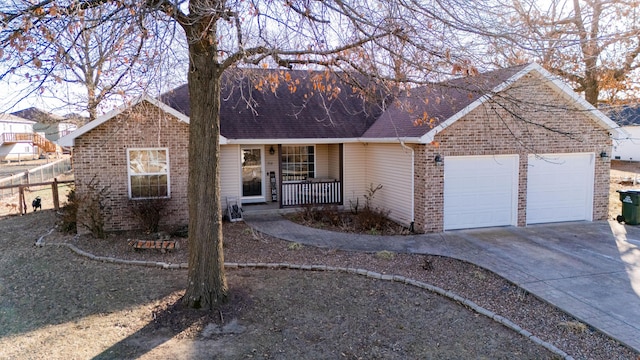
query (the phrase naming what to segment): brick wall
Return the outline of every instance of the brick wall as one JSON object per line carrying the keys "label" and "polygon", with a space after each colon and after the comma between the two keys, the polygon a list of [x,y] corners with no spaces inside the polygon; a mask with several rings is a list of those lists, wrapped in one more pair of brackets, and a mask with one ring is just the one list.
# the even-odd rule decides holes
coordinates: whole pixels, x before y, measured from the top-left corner
{"label": "brick wall", "polygon": [[[172,230],[176,227],[188,223],[187,183],[188,179],[188,124],[181,122],[176,118],[161,111],[156,107],[146,102],[142,102],[83,135],[75,139],[74,160],[76,191],[80,199],[88,193],[87,185],[95,177],[94,183],[98,183],[101,187],[108,186],[106,193],[108,195],[106,217],[108,221],[105,227],[107,231],[140,229],[142,227],[132,215],[128,195],[127,162],[127,148],[165,147],[169,149],[169,170],[171,195],[161,219],[161,229]],[[87,229],[79,226],[78,231],[86,234]],[[87,222],[87,218],[78,220]],[[84,212],[80,210],[79,217]],[[87,205],[81,203],[80,207]]]}
{"label": "brick wall", "polygon": [[611,154],[611,142],[608,131],[596,124],[586,112],[578,109],[572,99],[563,97],[542,80],[530,74],[521,79],[499,96],[472,111],[435,136],[434,143],[427,145],[414,145],[416,177],[415,186],[415,231],[438,232],[443,231],[444,177],[444,166],[436,165],[433,160],[436,154],[442,155],[446,163],[446,156],[460,156],[504,154],[519,154],[518,226],[526,226],[527,161],[530,154],[591,152],[596,154],[593,220],[601,220],[607,218],[610,162],[599,158],[601,150]]}

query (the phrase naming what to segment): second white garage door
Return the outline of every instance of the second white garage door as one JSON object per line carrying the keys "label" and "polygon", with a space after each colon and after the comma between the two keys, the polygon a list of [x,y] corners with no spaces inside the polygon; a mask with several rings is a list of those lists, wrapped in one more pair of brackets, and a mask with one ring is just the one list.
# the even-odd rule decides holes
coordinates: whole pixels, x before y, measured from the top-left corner
{"label": "second white garage door", "polygon": [[529,155],[528,162],[527,207],[527,224],[584,220],[592,221],[593,205],[595,154],[591,153],[579,153],[575,154],[557,154]]}
{"label": "second white garage door", "polygon": [[444,161],[444,230],[497,226],[517,225],[518,167],[518,155],[497,155],[495,156],[447,156]]}

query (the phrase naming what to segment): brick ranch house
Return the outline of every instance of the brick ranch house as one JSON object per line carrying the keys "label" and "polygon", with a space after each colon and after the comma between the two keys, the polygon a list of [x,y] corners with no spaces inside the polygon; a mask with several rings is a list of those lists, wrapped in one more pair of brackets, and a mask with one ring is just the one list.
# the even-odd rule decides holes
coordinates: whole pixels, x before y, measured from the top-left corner
{"label": "brick ranch house", "polygon": [[[363,204],[368,188],[383,185],[375,194],[373,205],[390,211],[390,218],[419,232],[439,232],[445,230],[498,226],[524,226],[536,223],[603,220],[607,215],[612,134],[618,131],[615,124],[536,63],[453,80],[405,92],[391,101],[381,93],[378,103],[368,103],[348,84],[315,72],[284,70],[281,82],[244,78],[225,83],[222,97],[220,162],[222,199],[237,199],[248,212],[252,203],[275,204],[275,208],[294,207],[306,204],[337,204],[347,209],[355,203]],[[144,97],[130,106],[112,111],[58,140],[60,145],[73,147],[77,195],[87,192],[87,184],[93,179],[110,186],[108,230],[125,230],[139,227],[132,219],[130,204],[137,199],[156,197],[169,198],[162,225],[165,229],[187,223],[187,152],[189,117],[189,100],[186,85],[156,99]],[[419,117],[427,124],[415,125]]]}

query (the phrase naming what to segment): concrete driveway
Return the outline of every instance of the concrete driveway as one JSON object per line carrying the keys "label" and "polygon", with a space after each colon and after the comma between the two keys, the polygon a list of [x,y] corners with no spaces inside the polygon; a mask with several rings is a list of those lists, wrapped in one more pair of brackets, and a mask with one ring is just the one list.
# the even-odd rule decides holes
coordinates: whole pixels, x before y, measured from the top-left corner
{"label": "concrete driveway", "polygon": [[529,226],[525,228],[508,227],[452,231],[436,234],[388,237],[338,233],[309,228],[291,222],[278,215],[245,216],[248,224],[260,231],[283,239],[316,246],[359,251],[378,251],[383,250],[447,256],[471,262],[488,269],[515,283],[529,292],[549,302],[584,322],[640,352],[640,228],[607,221],[566,223]]}
{"label": "concrete driveway", "polygon": [[451,256],[466,260],[496,272],[528,291],[560,308],[586,323],[640,352],[640,229],[611,222],[585,222],[530,226],[526,228],[502,228],[456,231],[442,234],[443,240],[450,245],[448,251]]}

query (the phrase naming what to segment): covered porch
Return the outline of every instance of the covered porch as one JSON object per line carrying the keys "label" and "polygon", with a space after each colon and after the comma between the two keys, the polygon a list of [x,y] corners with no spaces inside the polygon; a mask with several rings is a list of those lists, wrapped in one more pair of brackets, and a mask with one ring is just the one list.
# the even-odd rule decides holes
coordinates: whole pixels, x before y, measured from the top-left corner
{"label": "covered porch", "polygon": [[240,145],[241,169],[241,202],[249,208],[256,208],[259,203],[265,208],[276,209],[292,208],[311,205],[343,205],[343,144],[266,144],[264,145]]}

